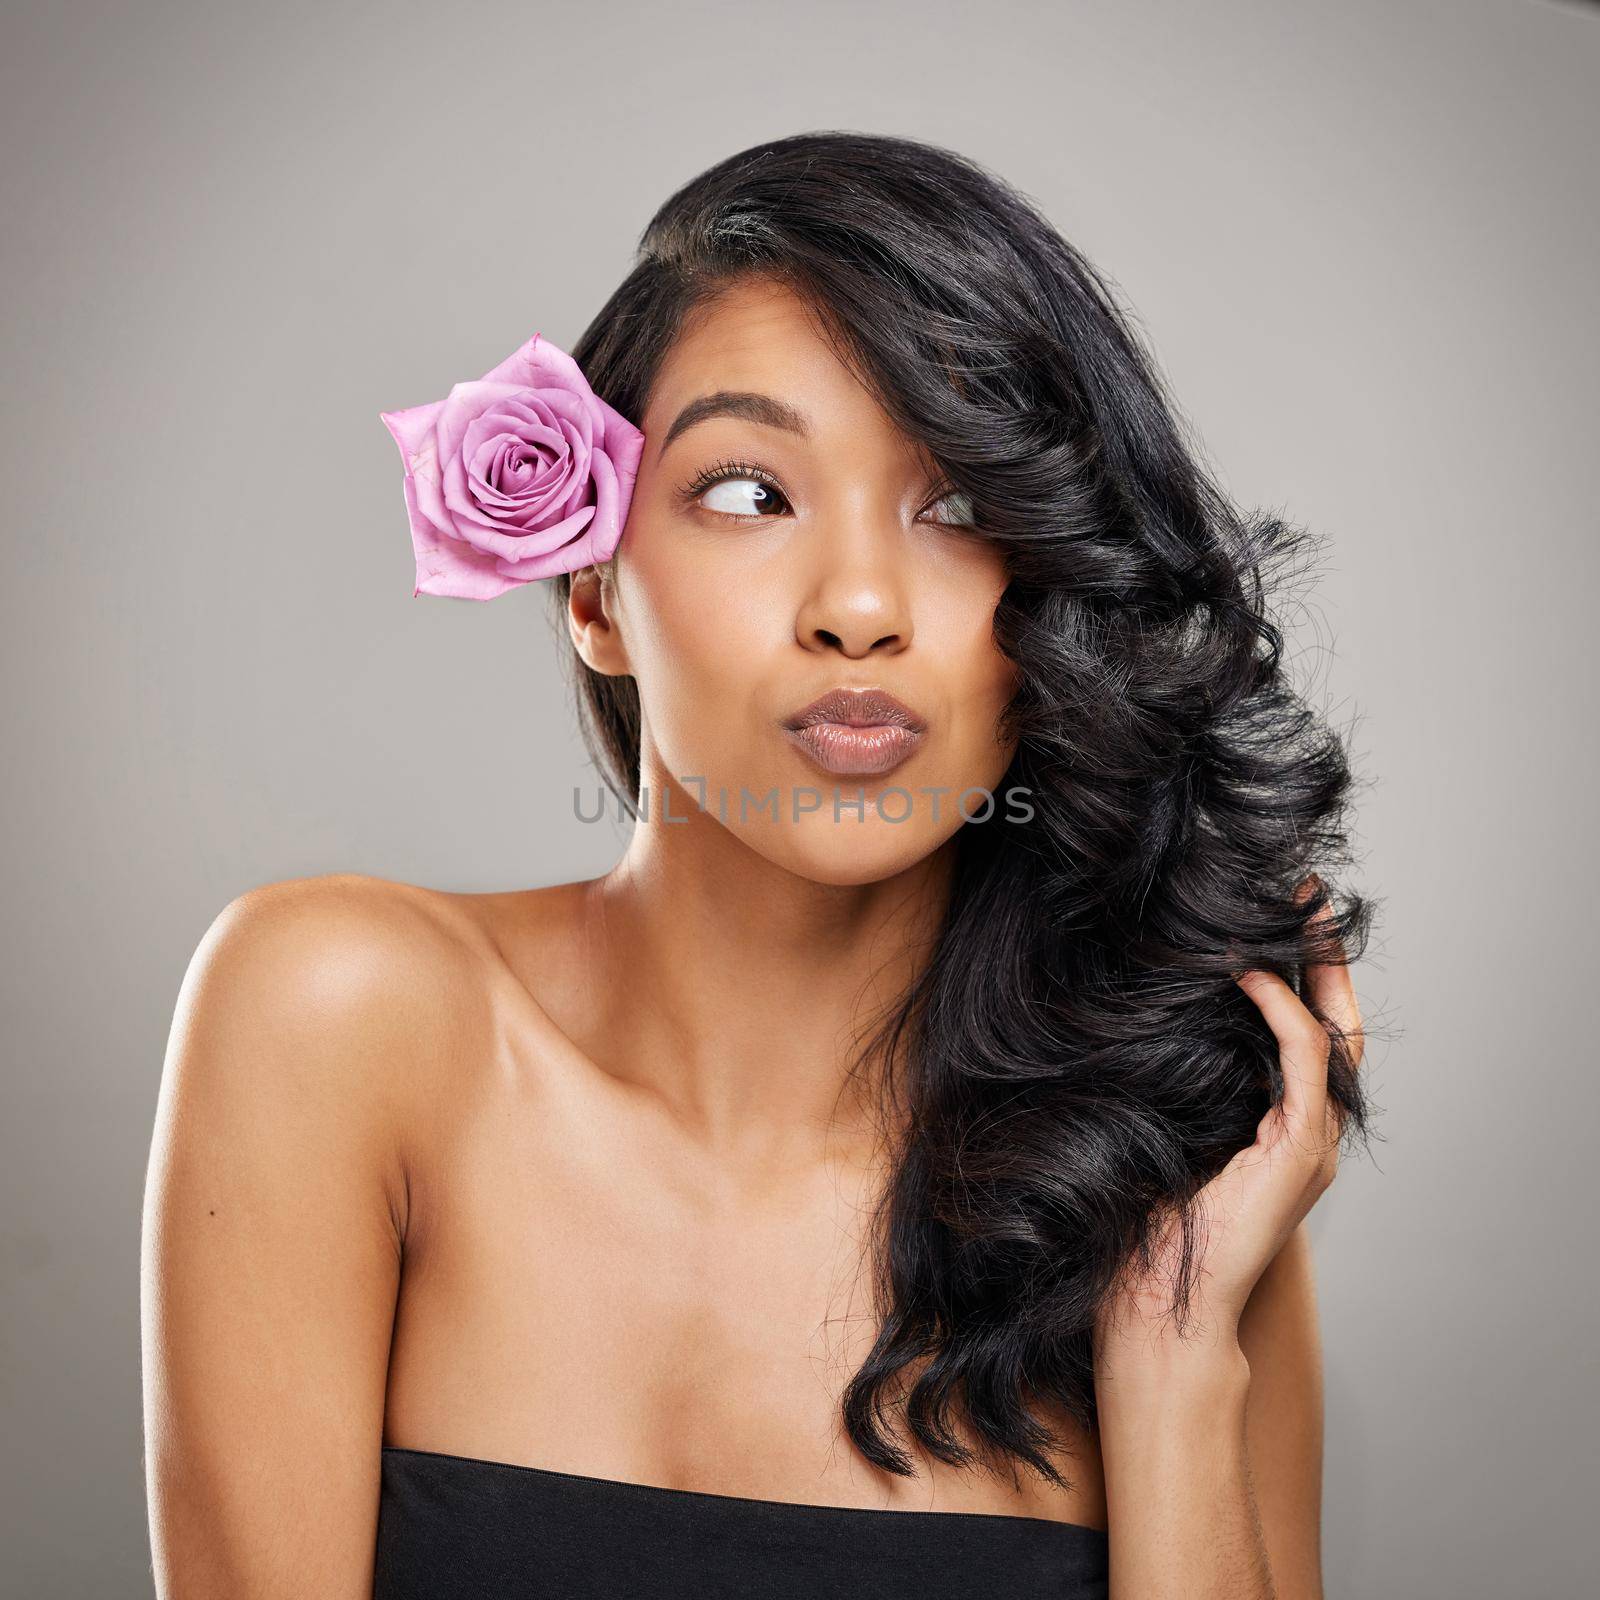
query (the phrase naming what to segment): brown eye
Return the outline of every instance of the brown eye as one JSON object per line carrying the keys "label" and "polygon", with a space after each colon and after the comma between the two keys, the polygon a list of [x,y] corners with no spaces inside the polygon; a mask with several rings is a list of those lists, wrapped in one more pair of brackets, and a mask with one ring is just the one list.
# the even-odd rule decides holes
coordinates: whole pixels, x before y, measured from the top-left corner
{"label": "brown eye", "polygon": [[697,497],[705,508],[726,515],[759,517],[772,514],[788,504],[775,486],[759,478],[741,474],[729,474],[707,486]]}

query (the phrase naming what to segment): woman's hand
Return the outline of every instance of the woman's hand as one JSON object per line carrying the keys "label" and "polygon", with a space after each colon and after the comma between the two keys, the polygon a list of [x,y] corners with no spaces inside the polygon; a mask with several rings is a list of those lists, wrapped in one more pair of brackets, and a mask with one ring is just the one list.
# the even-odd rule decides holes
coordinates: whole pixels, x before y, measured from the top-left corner
{"label": "woman's hand", "polygon": [[[1262,1116],[1254,1143],[1237,1154],[1197,1196],[1198,1252],[1187,1333],[1181,1336],[1171,1316],[1179,1230],[1175,1217],[1163,1234],[1153,1273],[1130,1267],[1120,1290],[1101,1311],[1096,1330],[1097,1366],[1108,1367],[1156,1353],[1169,1353],[1181,1338],[1197,1340],[1202,1348],[1233,1345],[1245,1304],[1263,1272],[1332,1181],[1337,1167],[1342,1113],[1328,1094],[1329,1032],[1286,982],[1268,971],[1248,971],[1237,980],[1262,1013],[1278,1042],[1285,1088],[1283,1098]],[[1338,961],[1307,968],[1312,1003],[1340,1032],[1354,1064],[1359,1064],[1362,1047],[1360,1015],[1346,963]]]}

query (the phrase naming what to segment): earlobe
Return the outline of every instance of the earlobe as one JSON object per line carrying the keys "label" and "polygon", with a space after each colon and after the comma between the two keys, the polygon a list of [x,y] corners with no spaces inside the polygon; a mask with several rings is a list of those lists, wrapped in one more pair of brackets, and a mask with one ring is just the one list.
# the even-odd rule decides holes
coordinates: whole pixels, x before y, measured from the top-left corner
{"label": "earlobe", "polygon": [[570,580],[567,608],[567,619],[574,647],[581,659],[593,670],[607,676],[628,675],[629,669],[616,614],[616,593],[608,562],[605,567],[589,566],[574,572]]}

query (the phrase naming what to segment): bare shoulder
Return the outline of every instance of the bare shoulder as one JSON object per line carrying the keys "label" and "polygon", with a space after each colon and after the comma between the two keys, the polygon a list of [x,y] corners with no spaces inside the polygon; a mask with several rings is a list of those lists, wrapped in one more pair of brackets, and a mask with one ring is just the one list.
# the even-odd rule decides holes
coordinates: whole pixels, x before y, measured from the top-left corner
{"label": "bare shoulder", "polygon": [[391,1079],[474,1051],[495,1028],[496,997],[509,974],[536,1004],[550,996],[528,980],[538,973],[553,985],[584,913],[585,882],[498,893],[455,893],[352,872],[269,882],[237,896],[215,917],[191,959],[179,1005],[179,1024],[201,1017],[234,1033],[241,1047],[249,1037],[281,1037],[285,1031],[316,1039],[322,1059],[342,1054],[351,1070],[371,1069]]}
{"label": "bare shoulder", "polygon": [[464,897],[364,875],[341,873],[272,882],[242,893],[219,912],[195,955],[205,977],[226,976],[263,1003],[323,1010],[330,1020],[352,1009],[381,1004],[419,1015],[425,1001],[459,991],[450,981],[482,956],[474,947],[471,918],[457,908]]}
{"label": "bare shoulder", "polygon": [[486,953],[473,919],[447,894],[354,873],[271,882],[243,893],[223,908],[201,938],[182,981],[169,1044],[163,1088],[176,1094],[178,1076],[219,1080],[240,1103],[257,1103],[266,1084],[239,1093],[252,1078],[271,1077],[279,1097],[311,1091],[348,1109],[350,1116],[386,1120],[390,1133],[405,1126],[418,1090],[445,1042],[480,1038],[487,1021]]}

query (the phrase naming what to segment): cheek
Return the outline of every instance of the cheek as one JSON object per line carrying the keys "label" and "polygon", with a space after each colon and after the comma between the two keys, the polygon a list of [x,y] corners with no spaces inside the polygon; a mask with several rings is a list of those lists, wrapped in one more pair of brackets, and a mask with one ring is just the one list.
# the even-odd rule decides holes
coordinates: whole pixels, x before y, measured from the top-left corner
{"label": "cheek", "polygon": [[942,683],[949,703],[949,758],[951,767],[997,775],[1003,772],[1012,754],[1011,744],[1001,742],[1000,718],[1020,684],[1020,667],[1002,652],[994,637],[994,612],[1007,580],[994,560],[981,560],[952,575],[953,580],[929,599],[919,637],[939,658]]}
{"label": "cheek", "polygon": [[775,610],[747,585],[730,585],[726,561],[700,558],[694,548],[674,548],[669,559],[654,559],[654,547],[646,547],[619,582],[623,608],[623,626],[630,667],[636,679],[648,735],[672,775],[725,772],[750,742],[757,690],[776,645]]}
{"label": "cheek", "polygon": [[996,651],[989,650],[962,664],[968,669],[959,676],[953,675],[949,685],[951,700],[950,736],[941,764],[947,769],[940,779],[954,786],[974,785],[994,791],[998,787],[1014,755],[1014,741],[1002,738],[1001,718],[1016,689],[1016,668]]}

